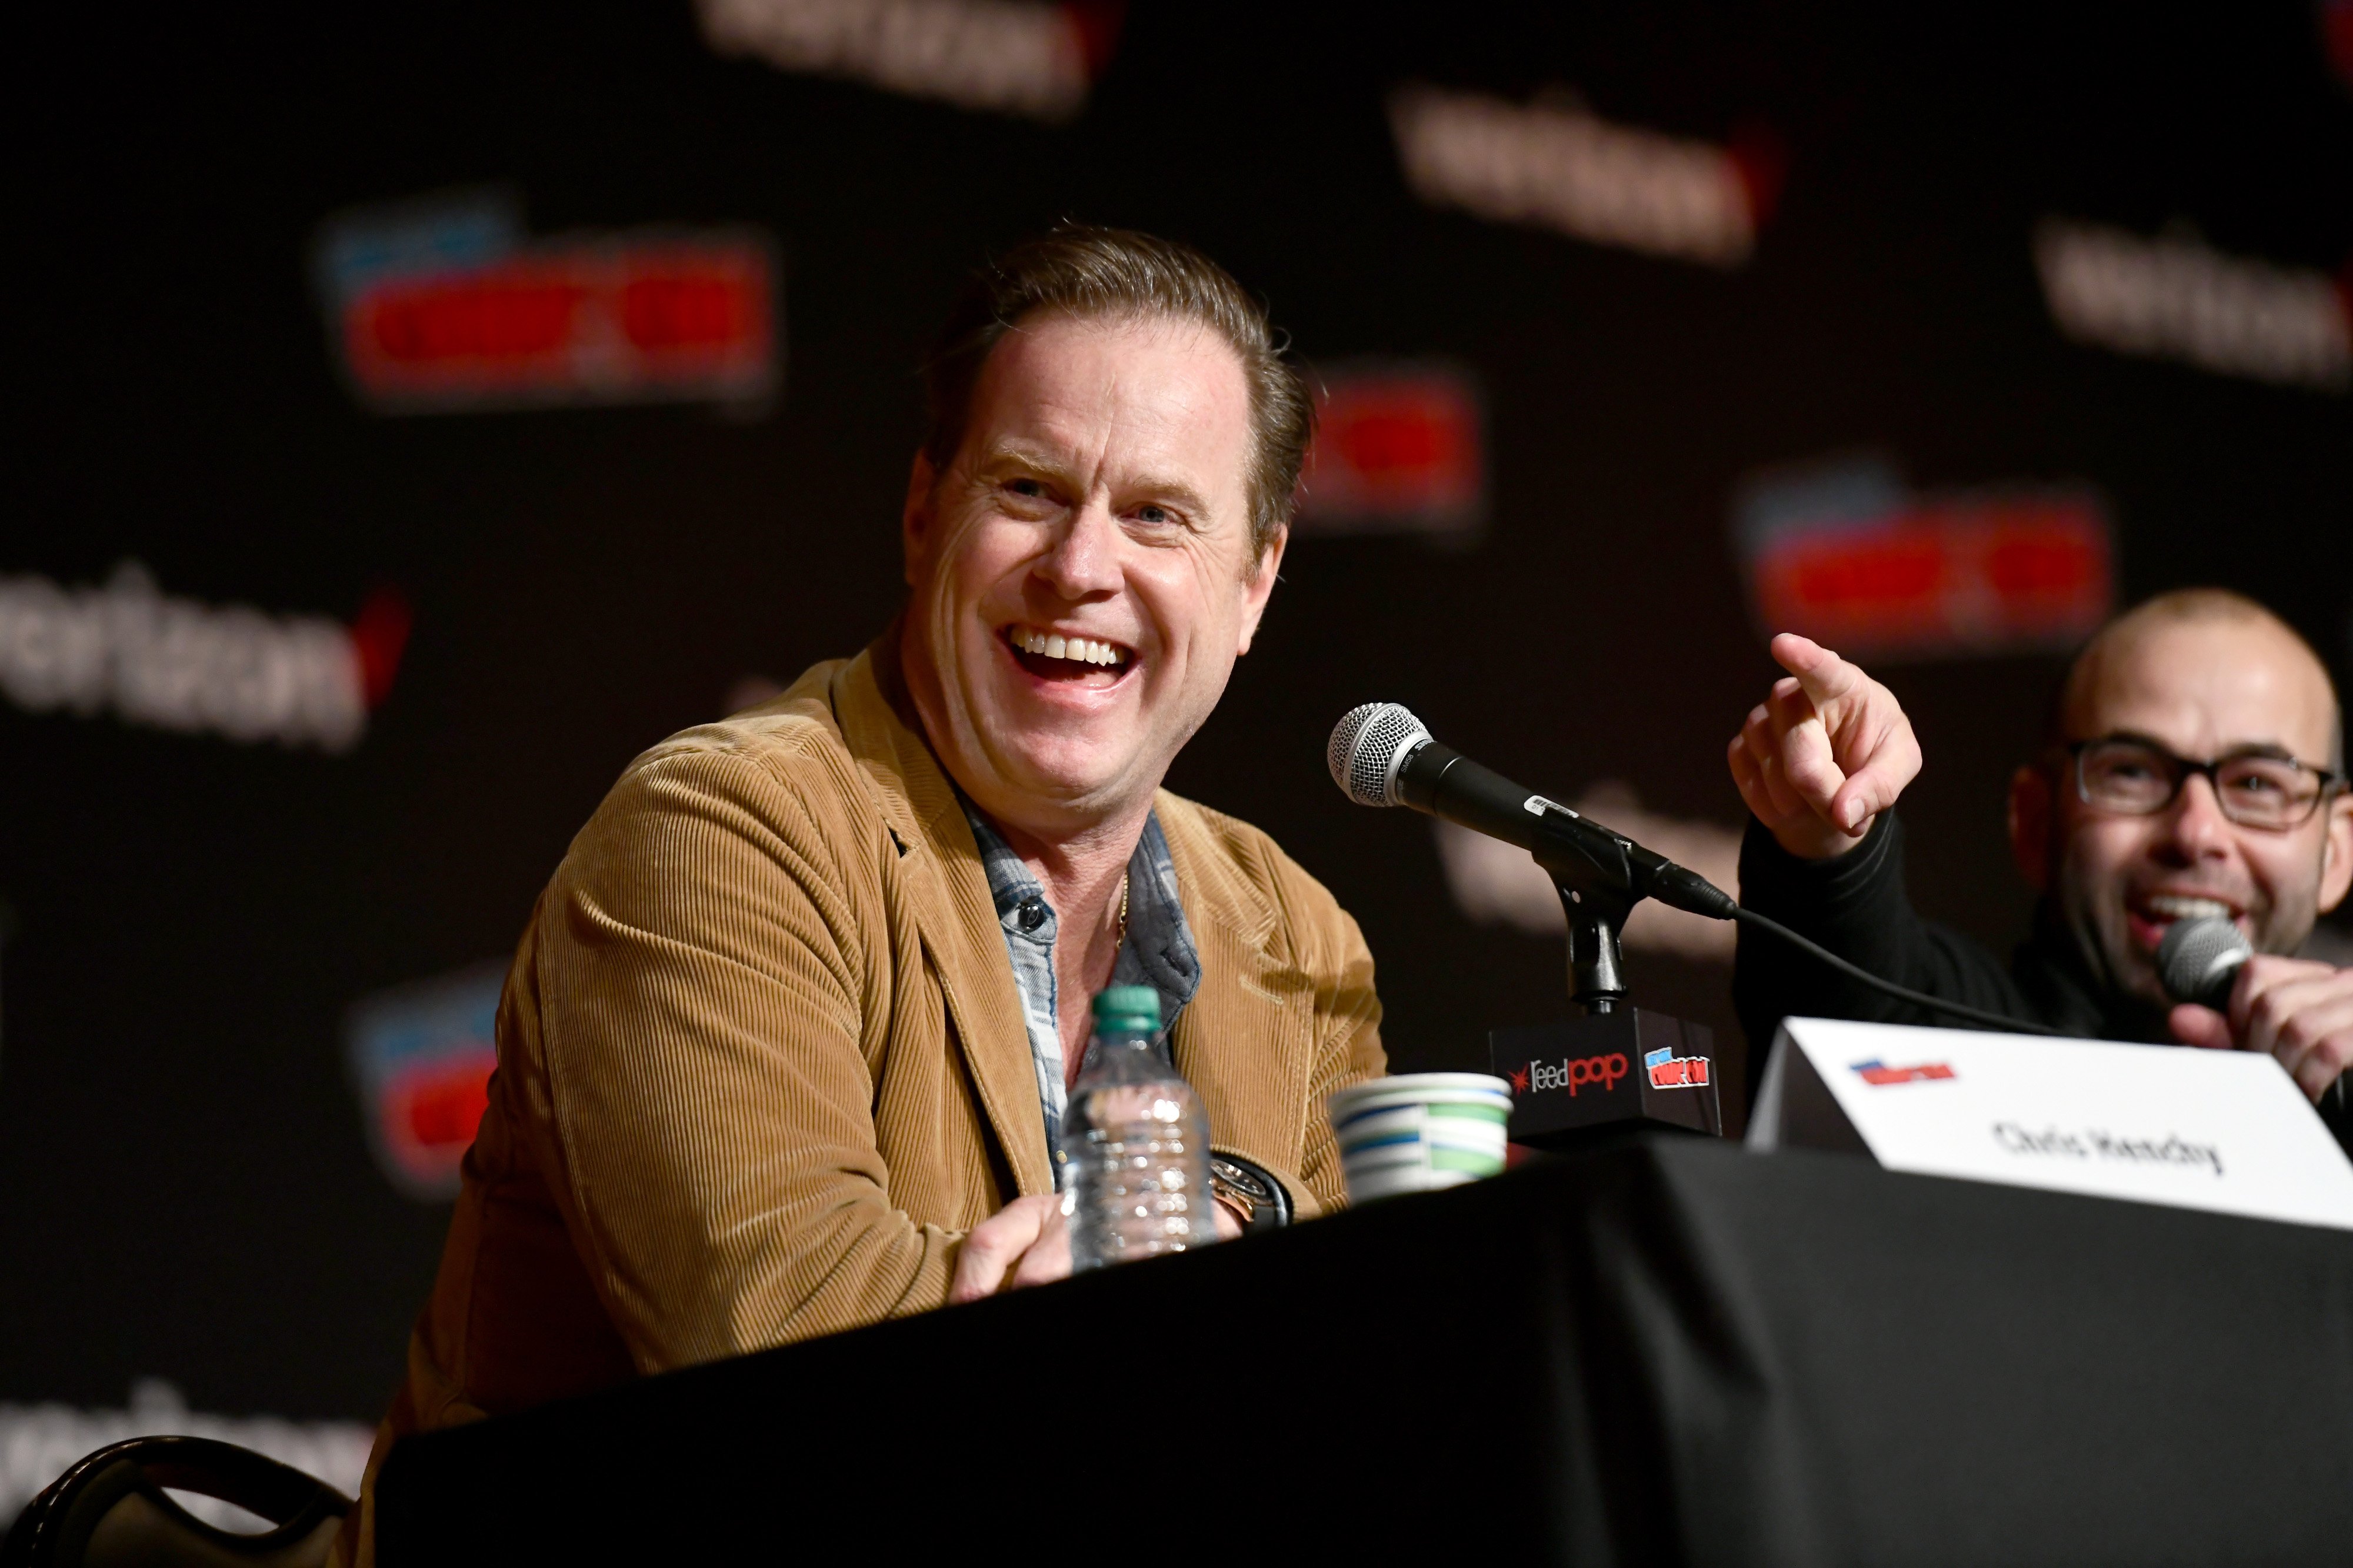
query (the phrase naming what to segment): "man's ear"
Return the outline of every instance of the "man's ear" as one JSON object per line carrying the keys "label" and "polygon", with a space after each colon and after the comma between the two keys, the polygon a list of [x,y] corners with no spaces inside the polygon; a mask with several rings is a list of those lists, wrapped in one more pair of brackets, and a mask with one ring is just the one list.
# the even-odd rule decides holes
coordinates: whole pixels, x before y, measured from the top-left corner
{"label": "man's ear", "polygon": [[929,538],[934,518],[934,497],[936,477],[927,455],[919,450],[913,460],[902,510],[902,574],[909,586],[915,586],[914,563]]}
{"label": "man's ear", "polygon": [[2039,896],[2048,890],[2055,804],[2051,778],[2044,770],[2027,764],[2016,770],[2010,785],[2007,818],[2009,837],[2014,863],[2030,888]]}
{"label": "man's ear", "polygon": [[2324,914],[2338,907],[2353,886],[2353,793],[2339,792],[2327,803],[2327,819],[2323,845],[2318,910]]}
{"label": "man's ear", "polygon": [[1244,608],[1238,655],[1248,654],[1278,577],[1280,565],[1288,539],[1288,524],[1276,530],[1246,582]]}

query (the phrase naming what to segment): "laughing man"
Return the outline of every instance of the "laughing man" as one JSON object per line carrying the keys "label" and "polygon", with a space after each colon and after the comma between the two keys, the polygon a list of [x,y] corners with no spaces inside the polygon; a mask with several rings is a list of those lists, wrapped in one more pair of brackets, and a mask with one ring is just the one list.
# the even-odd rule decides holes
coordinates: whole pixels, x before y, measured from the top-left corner
{"label": "laughing man", "polygon": [[[2103,628],[2071,667],[2044,755],[2016,772],[2010,795],[2009,834],[2016,866],[2039,896],[2033,931],[2007,970],[1988,951],[1918,918],[1905,894],[1902,826],[1892,807],[1922,764],[1919,746],[1895,697],[1855,666],[1799,636],[1777,637],[1772,652],[1787,670],[1729,746],[1732,774],[1753,816],[1739,868],[1744,900],[1888,979],[1931,994],[2084,1037],[2268,1052],[2279,1059],[2349,1152],[2353,1147],[2348,1071],[2353,1065],[2353,971],[2292,956],[2353,884],[2353,797],[2346,791],[2342,708],[2325,666],[2296,632],[2255,602],[2221,590],[2191,588],[2153,599]],[[1743,933],[1734,994],[1750,1040],[1761,1047],[1788,1014],[1946,1024],[1782,952],[1753,952]],[[2223,1012],[2169,1003],[2158,980],[2154,953],[2173,921],[2206,914],[2230,918],[2253,946]]]}
{"label": "laughing man", "polygon": [[926,369],[931,426],[903,503],[906,607],[881,638],[856,658],[818,664],[766,705],[673,737],[635,760],[569,849],[524,932],[498,1013],[498,1070],[432,1297],[411,1340],[407,1375],[379,1443],[611,1384],[1061,1277],[1070,1262],[1057,1193],[1055,1130],[1087,1043],[1090,997],[1114,981],[1158,990],[1174,1062],[1208,1110],[1223,1234],[1312,1216],[1345,1196],[1324,1097],[1383,1069],[1372,962],[1355,921],[1262,832],[1158,788],[1174,757],[1214,710],[1274,587],[1312,408],[1258,306],[1213,262],[1186,247],[1136,234],[1067,226],[1004,256],[976,279]]}

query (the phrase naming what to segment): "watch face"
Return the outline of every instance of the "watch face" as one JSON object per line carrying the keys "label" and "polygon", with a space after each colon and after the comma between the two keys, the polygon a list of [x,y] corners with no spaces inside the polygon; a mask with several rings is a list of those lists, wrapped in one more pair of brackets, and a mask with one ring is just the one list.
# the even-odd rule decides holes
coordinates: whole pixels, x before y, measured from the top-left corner
{"label": "watch face", "polygon": [[1222,1157],[1213,1156],[1210,1162],[1212,1175],[1234,1188],[1253,1204],[1271,1205],[1275,1199],[1266,1182],[1254,1173]]}

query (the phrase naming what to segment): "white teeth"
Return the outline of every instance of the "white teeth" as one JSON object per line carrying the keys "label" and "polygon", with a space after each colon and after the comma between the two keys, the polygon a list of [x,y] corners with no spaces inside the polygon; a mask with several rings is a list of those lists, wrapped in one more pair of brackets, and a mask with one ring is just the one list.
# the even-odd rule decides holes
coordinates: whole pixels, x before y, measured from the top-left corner
{"label": "white teeth", "polygon": [[2152,895],[2147,900],[2147,906],[2153,912],[2179,920],[2210,917],[2231,918],[2232,912],[2228,905],[2217,900],[2201,898],[2174,895]]}
{"label": "white teeth", "polygon": [[1012,632],[1009,638],[1017,647],[1032,654],[1114,668],[1121,660],[1114,645],[1093,639],[1047,633],[1033,628],[1022,627]]}

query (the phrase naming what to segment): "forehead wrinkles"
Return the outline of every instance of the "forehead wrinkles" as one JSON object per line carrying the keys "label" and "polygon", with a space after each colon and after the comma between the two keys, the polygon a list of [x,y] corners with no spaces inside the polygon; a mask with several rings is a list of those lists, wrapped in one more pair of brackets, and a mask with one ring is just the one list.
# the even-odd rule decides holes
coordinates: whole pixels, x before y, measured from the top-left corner
{"label": "forehead wrinkles", "polygon": [[[1205,489],[1238,482],[1247,446],[1247,391],[1239,360],[1216,334],[1188,322],[1055,318],[1009,332],[984,368],[974,430],[981,460],[1006,455],[1075,470],[1073,477],[1114,484],[1157,469],[1186,469],[1192,483]],[[1231,410],[1218,406],[1224,391],[1236,395]],[[1233,475],[1200,470],[1231,467]]]}

